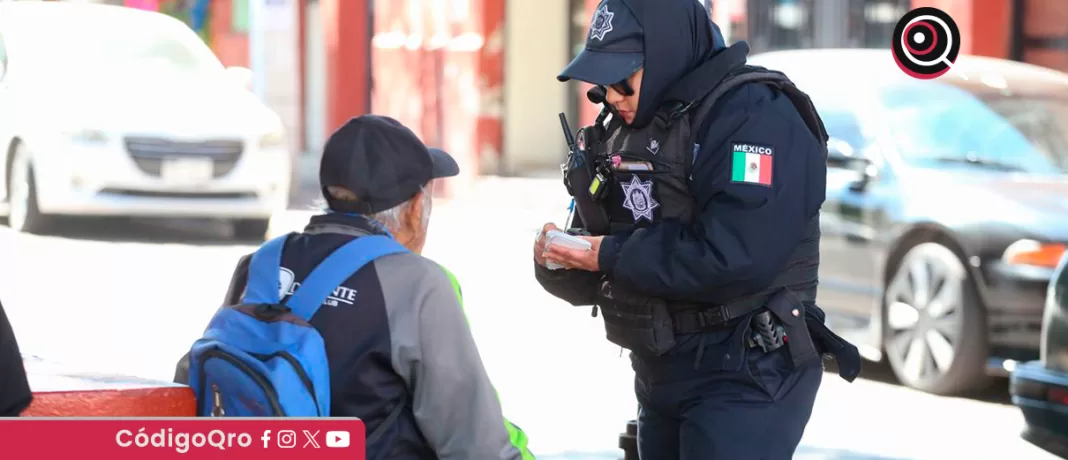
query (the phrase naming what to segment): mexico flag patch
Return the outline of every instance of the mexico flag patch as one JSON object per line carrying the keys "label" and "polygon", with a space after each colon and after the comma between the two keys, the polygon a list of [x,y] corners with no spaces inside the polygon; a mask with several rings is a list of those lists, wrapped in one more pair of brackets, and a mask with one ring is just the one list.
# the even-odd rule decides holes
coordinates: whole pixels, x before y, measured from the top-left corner
{"label": "mexico flag patch", "polygon": [[770,186],[772,182],[773,160],[773,149],[767,146],[742,143],[732,143],[731,182],[749,183]]}

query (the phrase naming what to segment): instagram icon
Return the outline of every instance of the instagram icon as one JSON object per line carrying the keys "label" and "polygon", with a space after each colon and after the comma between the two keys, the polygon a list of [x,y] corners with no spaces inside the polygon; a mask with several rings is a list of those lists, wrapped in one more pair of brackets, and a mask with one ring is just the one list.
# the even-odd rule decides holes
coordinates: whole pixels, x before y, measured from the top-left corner
{"label": "instagram icon", "polygon": [[296,433],[292,430],[282,430],[278,432],[277,443],[277,447],[287,449],[295,448],[296,444]]}

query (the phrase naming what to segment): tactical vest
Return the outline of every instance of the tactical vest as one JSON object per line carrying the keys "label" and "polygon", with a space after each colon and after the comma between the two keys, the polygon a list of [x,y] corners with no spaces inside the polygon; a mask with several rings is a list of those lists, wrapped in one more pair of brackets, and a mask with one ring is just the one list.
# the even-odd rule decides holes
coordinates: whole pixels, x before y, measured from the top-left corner
{"label": "tactical vest", "polygon": [[604,203],[613,233],[647,226],[665,219],[689,222],[693,217],[695,207],[689,184],[696,149],[692,132],[704,132],[706,116],[722,95],[744,84],[756,82],[767,84],[786,95],[796,107],[811,132],[825,145],[828,136],[820,119],[807,95],[796,88],[784,74],[755,66],[743,66],[733,71],[704,98],[694,103],[669,102],[660,109],[648,125],[640,129],[634,129],[619,121],[613,121],[609,127],[609,136],[605,143],[608,167],[612,174]]}
{"label": "tactical vest", "polygon": [[634,129],[622,123],[611,123],[613,129],[605,143],[608,167],[611,172],[605,202],[611,231],[615,232],[644,227],[665,219],[679,220],[687,223],[692,219],[694,211],[694,200],[690,192],[689,178],[693,160],[694,145],[691,134],[690,115],[680,103],[672,103],[661,109],[647,126],[641,129]]}
{"label": "tactical vest", "polygon": [[[665,106],[645,128],[634,129],[619,123],[611,123],[606,149],[612,171],[605,203],[613,232],[647,226],[665,219],[692,220],[695,206],[689,184],[695,149],[691,133],[707,130],[705,117],[722,95],[742,85],[757,82],[769,85],[789,98],[826,153],[827,133],[808,96],[796,88],[784,74],[753,66],[742,66],[731,72],[702,99],[689,104],[670,104]],[[772,309],[772,297],[787,291],[796,301],[815,302],[818,273],[820,228],[817,209],[812,209],[805,235],[772,284],[763,290],[721,305],[686,303],[653,298],[607,281],[603,283],[598,304],[604,313],[609,340],[636,352],[657,355],[674,346],[674,336],[721,326],[764,307]],[[656,312],[659,305],[664,312]]]}

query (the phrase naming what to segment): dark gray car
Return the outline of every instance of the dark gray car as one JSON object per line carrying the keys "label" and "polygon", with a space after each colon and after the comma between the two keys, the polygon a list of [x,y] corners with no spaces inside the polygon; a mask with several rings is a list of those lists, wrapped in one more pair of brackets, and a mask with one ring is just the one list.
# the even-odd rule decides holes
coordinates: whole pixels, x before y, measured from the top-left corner
{"label": "dark gray car", "polygon": [[991,375],[1008,373],[1017,363],[1037,359],[1045,290],[1068,239],[1068,74],[1027,64],[963,55],[949,73],[928,82],[901,73],[888,50],[785,50],[753,56],[750,63],[783,71],[810,94],[831,136],[826,200],[821,217],[822,236],[819,304],[828,314],[831,327],[858,346],[869,360],[887,360],[900,380],[908,386],[938,394],[958,394],[984,387]]}

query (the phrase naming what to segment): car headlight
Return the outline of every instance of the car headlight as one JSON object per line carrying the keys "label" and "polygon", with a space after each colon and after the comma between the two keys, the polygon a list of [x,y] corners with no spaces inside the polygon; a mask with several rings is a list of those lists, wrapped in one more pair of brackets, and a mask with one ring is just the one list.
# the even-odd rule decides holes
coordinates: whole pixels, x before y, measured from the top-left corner
{"label": "car headlight", "polygon": [[271,132],[260,137],[259,142],[259,146],[261,149],[285,147],[285,137],[283,132],[279,131],[277,132]]}
{"label": "car headlight", "polygon": [[1050,268],[1055,268],[1059,263],[1066,250],[1066,245],[1057,243],[1045,243],[1028,239],[1024,239],[1015,242],[1006,249],[1002,257],[1002,261],[1007,264],[1014,265],[1023,265]]}
{"label": "car headlight", "polygon": [[108,139],[107,134],[100,130],[86,129],[77,129],[73,130],[69,130],[64,133],[69,139],[75,142],[87,144],[99,144],[106,143]]}

